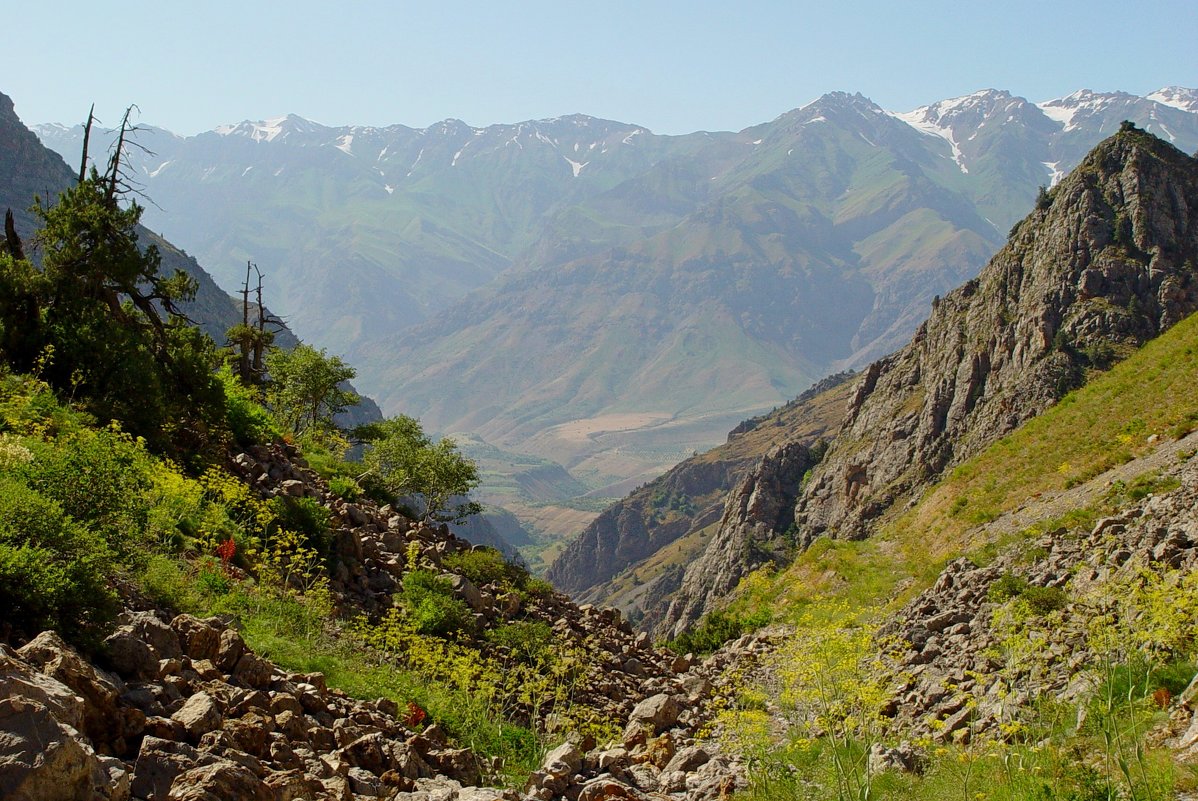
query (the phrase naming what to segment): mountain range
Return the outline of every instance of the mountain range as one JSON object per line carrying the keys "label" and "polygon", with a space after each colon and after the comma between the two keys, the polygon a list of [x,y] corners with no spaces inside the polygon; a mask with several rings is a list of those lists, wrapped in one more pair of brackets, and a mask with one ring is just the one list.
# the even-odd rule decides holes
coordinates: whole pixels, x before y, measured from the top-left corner
{"label": "mountain range", "polygon": [[[717,607],[745,575],[768,564],[785,565],[820,539],[865,540],[932,495],[928,489],[957,467],[1198,309],[1198,229],[1191,211],[1198,196],[1198,161],[1127,123],[1040,200],[978,276],[934,302],[931,315],[905,347],[873,363],[856,376],[831,379],[785,407],[739,428],[721,448],[684,462],[599,516],[558,558],[547,575],[561,587],[595,602],[617,603],[662,634],[677,634]],[[997,516],[1002,496],[991,498],[1003,477],[993,477],[979,499],[958,493],[952,509],[936,508],[936,519],[959,518],[977,527]],[[1095,465],[1060,463],[1058,471],[1078,484],[1116,465],[1122,457],[1109,450]],[[1128,446],[1135,439],[1117,428],[1101,435]],[[1024,454],[1012,470],[1027,471],[1034,458]],[[926,531],[927,560],[939,541]]]}
{"label": "mountain range", "polygon": [[[426,128],[327,127],[294,116],[227,126],[189,138],[148,127],[139,141],[149,150],[137,167],[158,207],[147,209],[146,221],[183,243],[228,282],[250,257],[268,272],[268,298],[300,334],[347,356],[384,409],[417,415],[432,431],[473,433],[492,446],[559,462],[595,496],[620,496],[685,456],[716,444],[737,422],[792,398],[824,374],[870,362],[902,345],[926,315],[932,299],[974,276],[1036,199],[1126,118],[1189,152],[1198,147],[1197,92],[1175,87],[1143,96],[1082,91],[1038,105],[1004,91],[987,90],[902,113],[888,112],[860,95],[836,92],[745,131],[661,136],[635,125],[578,116],[476,128],[452,119]],[[66,152],[78,152],[80,129],[38,125],[44,143]]]}

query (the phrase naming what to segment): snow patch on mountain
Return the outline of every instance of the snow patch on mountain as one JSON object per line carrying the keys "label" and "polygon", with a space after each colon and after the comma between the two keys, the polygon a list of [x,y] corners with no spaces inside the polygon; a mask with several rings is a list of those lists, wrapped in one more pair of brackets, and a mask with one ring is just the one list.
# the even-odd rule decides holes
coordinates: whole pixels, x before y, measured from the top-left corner
{"label": "snow patch on mountain", "polygon": [[1091,115],[1113,105],[1139,99],[1134,96],[1123,93],[1097,93],[1087,89],[1082,89],[1064,97],[1042,102],[1036,104],[1047,117],[1062,124],[1062,130],[1066,132],[1074,129],[1078,126],[1074,121],[1078,114]]}
{"label": "snow patch on mountain", "polygon": [[1179,86],[1169,86],[1155,91],[1147,95],[1146,98],[1161,104],[1184,111],[1192,113],[1198,113],[1198,90]]}
{"label": "snow patch on mountain", "polygon": [[215,133],[222,136],[242,136],[257,142],[271,142],[284,134],[284,123],[288,121],[288,116],[284,116],[255,122],[247,121],[231,125],[221,125],[214,129]]}
{"label": "snow patch on mountain", "polygon": [[1042,162],[1042,164],[1050,174],[1049,183],[1049,189],[1054,186],[1066,175],[1066,171],[1061,170],[1059,166],[1061,162],[1046,162]]}
{"label": "snow patch on mountain", "polygon": [[[968,169],[965,163],[964,156],[952,130],[951,126],[941,125],[942,116],[937,107],[943,105],[939,103],[923,107],[904,113],[895,113],[891,115],[925,134],[938,137],[946,141],[949,145],[954,159],[962,173],[968,173]],[[956,101],[942,101],[946,103],[951,103]]]}
{"label": "snow patch on mountain", "polygon": [[563,156],[564,160],[570,164],[573,172],[573,177],[578,178],[583,168],[587,166],[590,162],[579,162],[572,160],[567,157]]}

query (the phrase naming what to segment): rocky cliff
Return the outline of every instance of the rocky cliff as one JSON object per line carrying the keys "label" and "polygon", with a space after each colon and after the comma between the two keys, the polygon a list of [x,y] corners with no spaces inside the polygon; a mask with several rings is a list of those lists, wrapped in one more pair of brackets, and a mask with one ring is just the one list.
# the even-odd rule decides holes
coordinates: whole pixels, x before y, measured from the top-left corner
{"label": "rocky cliff", "polygon": [[[792,528],[797,546],[804,547],[819,537],[863,538],[884,513],[918,494],[946,470],[1041,411],[1084,380],[1085,371],[1102,368],[1198,309],[1198,161],[1166,143],[1129,125],[1094,149],[1075,171],[1039,200],[1036,210],[1012,230],[1009,241],[975,279],[933,303],[932,313],[907,347],[870,365],[852,387],[843,420],[826,454],[792,502],[785,491],[767,503],[730,502],[720,529],[682,580],[683,589],[659,625],[662,631],[679,631],[709,609],[716,596],[707,587],[716,575],[727,584],[745,570],[735,562],[756,547],[769,552],[779,533]],[[764,457],[736,492],[747,499],[794,475],[794,452],[782,450]],[[789,502],[794,513],[779,517],[775,507]]]}
{"label": "rocky cliff", "polygon": [[905,349],[870,366],[855,386],[839,433],[794,510],[802,543],[823,535],[851,538],[866,536],[871,522],[901,499],[919,491],[941,473],[1041,411],[1082,381],[1086,369],[1105,367],[1121,353],[1143,344],[1198,308],[1198,161],[1151,135],[1130,128],[1103,142],[1014,229],[1010,240],[978,277],[936,303],[930,317]]}
{"label": "rocky cliff", "polygon": [[[701,544],[698,536],[723,518],[727,497],[743,476],[767,451],[796,441],[811,444],[827,434],[842,416],[850,372],[829,377],[770,414],[744,421],[731,432],[726,443],[706,453],[689,458],[607,509],[572,542],[551,566],[546,576],[560,589],[590,601],[612,603],[629,612],[640,613],[653,608],[659,599],[677,590],[682,572],[674,565],[650,569],[646,563],[665,548],[681,541],[692,541],[680,563],[685,564]],[[615,579],[624,572],[637,572],[640,587],[648,580],[658,585],[635,593]]]}

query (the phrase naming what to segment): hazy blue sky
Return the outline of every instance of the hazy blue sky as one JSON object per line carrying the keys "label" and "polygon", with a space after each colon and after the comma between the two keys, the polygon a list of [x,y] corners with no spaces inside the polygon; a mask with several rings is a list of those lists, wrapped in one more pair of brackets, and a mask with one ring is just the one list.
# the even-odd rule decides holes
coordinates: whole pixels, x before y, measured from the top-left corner
{"label": "hazy blue sky", "polygon": [[479,125],[580,112],[644,125],[660,133],[740,128],[771,119],[830,90],[859,91],[890,110],[902,110],[982,88],[1004,88],[1037,102],[1082,88],[1146,93],[1167,84],[1198,86],[1198,4],[1193,0],[1146,2],[1008,0],[933,2],[768,2],[764,0],[597,2],[352,2],[181,0],[106,3],[49,1],[23,4],[20,14],[8,14],[0,56],[0,91],[10,95],[25,122],[79,122],[93,100],[103,121],[112,125],[128,102],[140,105],[143,121],[190,134],[224,123],[295,113],[328,125],[402,123],[420,127],[451,116]]}

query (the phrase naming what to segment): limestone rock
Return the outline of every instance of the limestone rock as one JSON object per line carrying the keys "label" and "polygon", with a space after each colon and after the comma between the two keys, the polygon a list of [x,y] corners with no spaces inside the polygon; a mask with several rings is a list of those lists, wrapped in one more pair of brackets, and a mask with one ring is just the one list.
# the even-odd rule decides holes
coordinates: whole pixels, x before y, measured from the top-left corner
{"label": "limestone rock", "polygon": [[653,733],[657,734],[676,723],[682,710],[682,706],[675,697],[662,693],[646,699],[638,704],[633,710],[629,718],[629,724],[645,725],[652,729]]}

